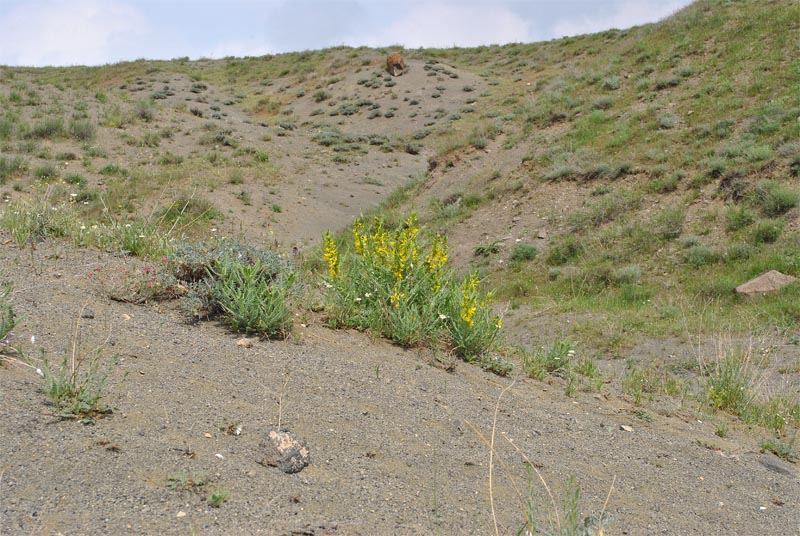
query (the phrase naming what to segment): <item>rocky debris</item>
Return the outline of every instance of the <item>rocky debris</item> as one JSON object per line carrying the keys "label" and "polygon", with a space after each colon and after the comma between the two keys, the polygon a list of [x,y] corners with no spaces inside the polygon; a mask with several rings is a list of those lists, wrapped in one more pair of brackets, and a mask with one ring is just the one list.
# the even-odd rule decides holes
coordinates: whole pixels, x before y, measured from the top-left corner
{"label": "rocky debris", "polygon": [[736,288],[736,293],[741,295],[752,296],[776,291],[797,280],[797,278],[784,274],[775,270],[771,270],[737,287]]}
{"label": "rocky debris", "polygon": [[258,341],[258,338],[248,338],[244,337],[246,338],[241,338],[236,341],[236,345],[245,348],[252,348],[254,344]]}
{"label": "rocky debris", "polygon": [[264,452],[263,458],[257,462],[263,466],[276,467],[285,473],[290,474],[299,472],[310,463],[310,455],[307,446],[302,442],[295,439],[287,432],[271,430],[262,442],[260,446]]}
{"label": "rocky debris", "polygon": [[93,319],[95,318],[95,314],[93,310],[91,308],[87,307],[86,306],[81,313],[81,318],[88,319]]}
{"label": "rocky debris", "polygon": [[792,466],[779,458],[769,453],[765,453],[760,457],[759,461],[763,466],[772,471],[788,476],[794,476]]}

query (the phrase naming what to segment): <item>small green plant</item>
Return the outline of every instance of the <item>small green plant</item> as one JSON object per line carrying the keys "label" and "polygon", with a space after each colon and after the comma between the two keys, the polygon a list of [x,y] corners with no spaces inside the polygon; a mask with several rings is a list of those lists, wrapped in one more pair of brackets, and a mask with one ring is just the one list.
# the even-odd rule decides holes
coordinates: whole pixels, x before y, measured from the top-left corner
{"label": "small green plant", "polygon": [[45,382],[45,393],[56,407],[56,415],[62,419],[78,419],[85,424],[92,424],[97,418],[111,413],[111,409],[101,402],[102,392],[109,370],[110,363],[104,363],[104,344],[86,352],[81,348],[79,322],[84,307],[76,318],[70,351],[64,357],[59,366],[55,367],[42,350],[42,365],[40,369]]}
{"label": "small green plant", "polygon": [[19,354],[18,350],[14,348],[11,338],[12,332],[18,322],[9,299],[10,290],[10,286],[5,286],[0,292],[0,362],[2,362],[2,355]]}
{"label": "small green plant", "polygon": [[35,178],[39,180],[45,181],[49,181],[54,179],[58,177],[59,172],[56,166],[49,163],[35,168],[32,173]]}
{"label": "small green plant", "polygon": [[766,219],[759,222],[758,223],[753,231],[752,240],[756,245],[772,243],[776,242],[782,233],[784,228],[785,222],[780,219]]}
{"label": "small green plant", "polygon": [[761,211],[767,217],[776,217],[784,214],[796,206],[800,203],[800,191],[781,186],[777,181],[767,180],[758,182],[751,197],[753,202]]}
{"label": "small green plant", "polygon": [[492,242],[488,244],[483,244],[479,245],[474,248],[473,252],[475,256],[488,257],[499,252],[501,248],[501,241],[497,240]]}
{"label": "small green plant", "polygon": [[752,362],[752,349],[736,348],[719,348],[716,356],[711,363],[701,362],[701,370],[706,377],[706,396],[709,404],[712,408],[730,413],[739,416],[744,415],[755,399],[754,387],[756,383],[756,372],[759,368],[757,363]]}
{"label": "small green plant", "polygon": [[86,142],[92,140],[95,135],[96,129],[94,124],[87,120],[71,120],[69,126],[69,133],[72,138],[76,140]]}
{"label": "small green plant", "polygon": [[280,213],[282,212],[282,208],[277,204],[273,204],[271,208],[271,210],[275,213]]}
{"label": "small green plant", "polygon": [[518,263],[530,261],[536,257],[538,250],[534,244],[516,243],[513,248],[510,259],[513,262],[518,262]]}
{"label": "small green plant", "polygon": [[541,346],[534,352],[522,351],[522,363],[523,371],[530,377],[542,380],[547,373],[554,373],[565,370],[568,368],[575,355],[574,345],[571,340],[564,338],[559,338],[547,347]]}
{"label": "small green plant", "polygon": [[224,491],[216,491],[209,494],[207,501],[209,505],[213,508],[217,508],[221,507],[224,502],[226,502],[229,496],[229,493]]}
{"label": "small green plant", "polygon": [[27,137],[43,139],[52,139],[62,137],[64,136],[66,132],[63,119],[59,117],[52,117],[46,119],[41,122],[34,125],[32,129],[27,133]]}
{"label": "small green plant", "polygon": [[731,206],[726,213],[726,229],[730,232],[735,232],[745,228],[753,224],[756,219],[756,213],[747,207],[737,206]]}
{"label": "small green plant", "polygon": [[793,463],[800,459],[800,454],[796,442],[796,435],[791,438],[783,439],[779,438],[773,439],[768,439],[763,441],[760,446],[762,452],[770,452],[785,460]]}

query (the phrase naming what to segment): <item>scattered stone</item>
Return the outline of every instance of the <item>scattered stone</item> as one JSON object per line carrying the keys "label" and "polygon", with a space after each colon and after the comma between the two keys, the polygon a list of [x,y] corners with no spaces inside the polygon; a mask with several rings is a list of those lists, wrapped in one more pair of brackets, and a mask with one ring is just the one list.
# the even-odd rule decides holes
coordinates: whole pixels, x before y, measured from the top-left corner
{"label": "scattered stone", "polygon": [[630,426],[626,425],[622,425],[621,424],[620,429],[627,432],[634,432],[634,428]]}
{"label": "scattered stone", "polygon": [[792,466],[771,453],[764,453],[759,460],[763,466],[770,470],[787,476],[793,476]]}
{"label": "scattered stone", "polygon": [[95,318],[95,314],[91,308],[86,307],[82,312],[81,314],[81,318],[88,319],[93,319]]}
{"label": "scattered stone", "polygon": [[182,511],[179,511],[176,515],[177,518],[181,518],[186,516],[186,512]]}
{"label": "scattered stone", "polygon": [[742,295],[751,296],[759,294],[763,294],[776,291],[793,282],[797,281],[797,278],[784,274],[775,270],[771,270],[737,287],[735,292]]}
{"label": "scattered stone", "polygon": [[310,455],[307,446],[302,442],[295,439],[287,432],[271,430],[262,442],[260,446],[264,452],[263,458],[257,462],[263,466],[276,467],[285,473],[290,474],[299,472],[310,463]]}
{"label": "scattered stone", "polygon": [[547,239],[547,232],[544,230],[539,230],[539,231],[537,234],[537,238],[542,240]]}
{"label": "scattered stone", "polygon": [[203,434],[205,438],[211,438],[213,437],[211,433],[206,432],[206,433]]}
{"label": "scattered stone", "polygon": [[236,341],[236,345],[245,348],[252,348],[255,343],[259,339],[255,338],[248,338],[244,337],[246,338],[241,338]]}

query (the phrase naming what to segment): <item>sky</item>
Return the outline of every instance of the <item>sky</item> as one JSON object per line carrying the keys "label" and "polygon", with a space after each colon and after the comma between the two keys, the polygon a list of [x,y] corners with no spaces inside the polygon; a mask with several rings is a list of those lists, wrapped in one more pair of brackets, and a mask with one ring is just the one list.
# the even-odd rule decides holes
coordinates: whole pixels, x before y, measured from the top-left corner
{"label": "sky", "polygon": [[54,0],[0,0],[0,65],[31,66],[97,65],[137,59],[169,59],[187,56],[192,59],[258,55],[317,49],[340,45],[377,47],[401,45],[407,48],[469,46],[542,41],[565,36],[596,32],[614,28],[621,29],[662,19],[689,4],[691,0]]}

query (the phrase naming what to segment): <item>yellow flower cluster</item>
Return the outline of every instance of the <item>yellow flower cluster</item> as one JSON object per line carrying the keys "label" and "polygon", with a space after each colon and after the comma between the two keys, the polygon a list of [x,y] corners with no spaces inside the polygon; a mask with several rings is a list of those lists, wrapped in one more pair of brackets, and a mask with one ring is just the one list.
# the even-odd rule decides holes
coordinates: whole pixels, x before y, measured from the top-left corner
{"label": "yellow flower cluster", "polygon": [[339,259],[336,245],[329,231],[326,231],[324,238],[324,260],[328,263],[329,271],[329,275],[331,279],[337,279],[339,272]]}
{"label": "yellow flower cluster", "polygon": [[441,283],[439,275],[440,270],[446,263],[448,259],[448,248],[446,236],[438,235],[434,237],[431,249],[425,260],[425,266],[428,272],[433,275],[433,290],[438,291],[441,287]]}
{"label": "yellow flower cluster", "polygon": [[356,253],[376,263],[391,269],[396,281],[401,281],[417,261],[419,256],[416,238],[419,231],[416,214],[412,214],[406,221],[402,229],[395,231],[392,236],[384,229],[382,221],[376,217],[373,224],[371,234],[367,234],[363,222],[357,219],[353,226],[354,246]]}
{"label": "yellow flower cluster", "polygon": [[474,325],[474,316],[477,310],[477,291],[478,279],[477,275],[473,273],[464,282],[462,286],[461,313],[460,312],[461,318],[471,329]]}

